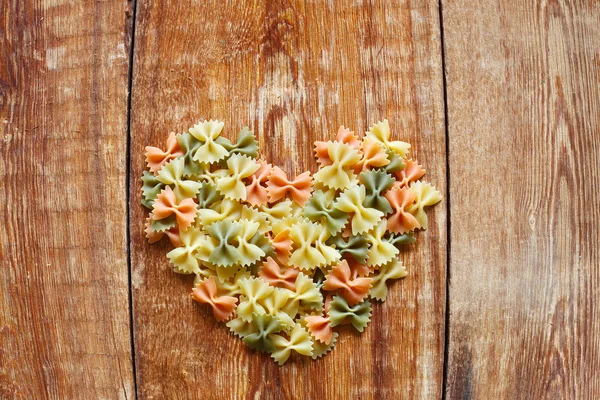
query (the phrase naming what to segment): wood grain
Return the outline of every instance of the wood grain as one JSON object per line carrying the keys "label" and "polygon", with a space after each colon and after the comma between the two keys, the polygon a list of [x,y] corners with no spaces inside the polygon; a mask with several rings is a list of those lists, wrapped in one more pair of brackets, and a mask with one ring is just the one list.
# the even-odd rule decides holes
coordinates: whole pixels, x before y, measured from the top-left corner
{"label": "wood grain", "polygon": [[0,219],[4,225],[0,232],[0,399],[25,399],[130,398],[134,396],[129,324],[126,223],[126,154],[128,43],[126,1],[98,2],[35,1],[5,0],[0,3],[0,173],[2,183],[0,194]]}
{"label": "wood grain", "polygon": [[447,76],[451,212],[450,324],[447,398],[552,398],[591,399],[600,397],[600,322],[598,308],[600,273],[599,231],[600,201],[600,4],[596,1],[443,1],[443,14]]}
{"label": "wood grain", "polygon": [[312,141],[331,137],[342,123],[363,132],[370,124],[387,117],[394,129],[394,136],[413,143],[413,155],[427,166],[430,181],[445,192],[445,137],[438,1],[257,1],[228,1],[184,2],[143,1],[138,4],[135,36],[131,160],[131,243],[133,275],[134,325],[138,390],[140,398],[363,398],[432,398],[442,394],[445,304],[446,240],[444,204],[430,212],[431,229],[420,236],[418,244],[402,254],[411,274],[409,278],[394,285],[386,303],[376,305],[371,325],[362,336],[345,331],[335,351],[320,361],[295,360],[280,368],[265,356],[248,350],[207,312],[189,299],[192,279],[174,274],[165,257],[169,245],[147,245],[142,234],[146,212],[140,205],[140,176],[144,166],[144,146],[162,144],[170,131],[181,132],[200,119],[217,118],[226,121],[226,134],[233,135],[244,125],[249,125],[259,137],[265,156],[291,173],[316,168],[312,152]]}

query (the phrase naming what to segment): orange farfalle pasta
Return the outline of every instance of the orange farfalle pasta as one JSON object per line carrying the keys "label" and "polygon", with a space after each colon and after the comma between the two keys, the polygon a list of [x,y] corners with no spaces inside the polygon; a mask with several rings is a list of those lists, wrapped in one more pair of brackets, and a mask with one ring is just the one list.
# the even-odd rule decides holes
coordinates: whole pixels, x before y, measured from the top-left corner
{"label": "orange farfalle pasta", "polygon": [[425,175],[426,171],[423,167],[416,162],[411,159],[404,160],[406,165],[405,168],[395,173],[398,180],[394,183],[394,187],[399,187],[401,188],[409,186],[411,182],[415,182]]}
{"label": "orange farfalle pasta", "polygon": [[278,260],[283,263],[287,264],[292,248],[292,241],[289,229],[285,229],[279,233],[272,239],[272,243]]}
{"label": "orange farfalle pasta", "polygon": [[333,337],[333,331],[330,323],[329,318],[321,316],[305,316],[306,325],[310,334],[317,340],[321,342],[326,344],[330,344]]}
{"label": "orange farfalle pasta", "polygon": [[265,161],[259,160],[260,168],[252,175],[247,179],[250,179],[250,183],[246,187],[246,202],[247,202],[254,206],[264,205],[268,199],[267,189],[266,185],[261,185],[267,182],[269,176],[272,168],[270,164],[266,163]]}
{"label": "orange farfalle pasta", "polygon": [[351,272],[347,260],[343,260],[339,264],[332,269],[324,282],[323,289],[327,291],[339,291],[341,295],[345,298],[349,305],[355,305],[362,301],[370,292],[372,278],[363,277],[353,278],[351,276]]}
{"label": "orange farfalle pasta", "polygon": [[236,297],[230,296],[217,296],[217,286],[213,276],[199,282],[192,292],[193,299],[201,303],[210,304],[212,307],[213,314],[218,321],[225,321],[231,318],[234,313],[238,300]]}
{"label": "orange farfalle pasta", "polygon": [[361,160],[354,166],[355,173],[359,173],[362,171],[368,170],[371,168],[379,168],[388,165],[390,161],[384,147],[379,143],[373,140],[367,138],[363,140]]}
{"label": "orange farfalle pasta", "polygon": [[362,264],[351,259],[350,260],[346,260],[348,263],[351,273],[351,275],[352,279],[356,279],[358,277],[366,277],[373,273],[374,273],[375,269],[372,267],[367,266],[366,264]]}
{"label": "orange farfalle pasta", "polygon": [[259,270],[258,275],[261,278],[272,286],[281,287],[293,291],[295,290],[295,282],[300,270],[291,267],[282,272],[279,265],[272,257],[268,257]]}
{"label": "orange farfalle pasta", "polygon": [[154,213],[153,219],[158,220],[166,218],[173,214],[175,214],[180,229],[185,230],[193,223],[197,213],[197,205],[193,198],[187,198],[178,203],[177,202],[176,197],[170,186],[166,186],[158,196],[154,204],[153,215]]}
{"label": "orange farfalle pasta", "polygon": [[312,190],[312,175],[308,171],[299,175],[293,180],[288,180],[287,176],[283,170],[278,167],[274,167],[269,176],[267,184],[267,191],[270,204],[284,198],[288,195],[297,203],[303,207],[310,197]]}
{"label": "orange farfalle pasta", "polygon": [[185,154],[180,147],[174,132],[171,132],[166,142],[167,148],[165,151],[159,148],[150,146],[145,146],[146,154],[146,160],[148,168],[155,175],[157,175],[159,171],[165,164],[174,159]]}
{"label": "orange farfalle pasta", "polygon": [[403,234],[420,227],[419,223],[413,215],[406,211],[406,208],[415,202],[416,194],[409,188],[402,188],[396,187],[387,191],[384,195],[389,202],[393,210],[393,214],[388,216],[387,223],[387,228],[390,232]]}

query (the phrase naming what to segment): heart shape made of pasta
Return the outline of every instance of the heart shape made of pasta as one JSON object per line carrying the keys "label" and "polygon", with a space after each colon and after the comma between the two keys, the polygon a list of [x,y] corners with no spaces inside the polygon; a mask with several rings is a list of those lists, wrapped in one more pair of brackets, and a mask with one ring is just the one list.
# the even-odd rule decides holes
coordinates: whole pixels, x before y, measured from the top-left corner
{"label": "heart shape made of pasta", "polygon": [[196,301],[208,305],[217,320],[225,322],[228,328],[251,348],[270,353],[279,364],[284,364],[293,352],[316,359],[333,349],[338,335],[337,326],[348,323],[361,333],[370,321],[373,300],[385,301],[388,281],[405,277],[408,273],[398,256],[401,246],[415,242],[415,231],[427,229],[427,216],[423,208],[437,204],[443,198],[432,185],[421,180],[426,170],[407,156],[410,144],[391,140],[389,122],[385,120],[370,127],[361,137],[341,126],[333,141],[315,142],[315,155],[320,166],[316,173],[305,172],[293,177],[259,157],[258,141],[248,128],[242,128],[234,142],[221,135],[224,126],[222,122],[210,120],[196,124],[185,133],[168,135],[165,149],[146,147],[147,170],[143,173],[142,204],[151,211],[146,223],[146,236],[151,244],[166,236],[175,248],[166,255],[177,273],[196,275],[191,297]]}

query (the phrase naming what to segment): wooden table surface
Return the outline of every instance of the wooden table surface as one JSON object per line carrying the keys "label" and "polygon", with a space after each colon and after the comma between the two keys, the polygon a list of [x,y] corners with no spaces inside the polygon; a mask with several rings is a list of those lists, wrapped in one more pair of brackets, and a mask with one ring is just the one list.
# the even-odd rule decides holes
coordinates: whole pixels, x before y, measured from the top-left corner
{"label": "wooden table surface", "polygon": [[[0,2],[0,177],[0,214],[4,227],[0,232],[0,398],[46,399],[235,399],[239,398],[268,399],[518,399],[598,399],[600,392],[600,3],[595,0],[378,0],[130,1],[4,0]],[[411,275],[392,286],[387,303],[375,306],[372,322],[363,335],[343,334],[334,352],[318,361],[300,360],[279,367],[265,356],[250,351],[189,298],[191,279],[173,274],[165,256],[168,245],[148,245],[143,236],[145,211],[140,204],[140,176],[144,166],[144,146],[162,144],[170,131],[180,132],[204,117],[223,119],[232,132],[247,124],[257,133],[264,156],[291,172],[314,168],[312,141],[329,138],[342,123],[360,131],[382,118],[389,118],[394,136],[413,144],[413,153],[427,168],[429,180],[444,193],[444,201],[429,212],[430,227],[402,257]]]}

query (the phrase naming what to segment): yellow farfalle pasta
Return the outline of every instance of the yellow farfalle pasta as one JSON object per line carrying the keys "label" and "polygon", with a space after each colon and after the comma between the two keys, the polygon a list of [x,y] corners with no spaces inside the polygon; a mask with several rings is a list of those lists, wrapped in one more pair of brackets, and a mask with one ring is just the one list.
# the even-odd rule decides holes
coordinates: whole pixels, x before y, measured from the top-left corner
{"label": "yellow farfalle pasta", "polygon": [[228,174],[224,176],[220,177],[216,180],[216,187],[226,198],[238,200],[246,200],[246,188],[243,179],[249,177],[253,174],[260,168],[260,164],[251,158],[240,154],[234,154],[227,159]]}
{"label": "yellow farfalle pasta", "polygon": [[173,191],[178,201],[188,198],[192,198],[195,197],[203,183],[192,180],[183,179],[184,167],[184,158],[178,158],[169,162],[161,168],[156,179],[163,184],[170,185],[174,187]]}
{"label": "yellow farfalle pasta", "polygon": [[168,238],[175,248],[166,254],[176,273],[195,275],[191,298],[206,307],[251,349],[269,353],[280,364],[286,362],[292,353],[317,359],[329,352],[339,340],[338,325],[351,324],[359,333],[365,329],[372,317],[372,303],[367,299],[386,300],[389,281],[406,277],[406,269],[398,257],[401,248],[415,241],[418,230],[428,228],[425,208],[441,201],[441,195],[433,186],[421,180],[425,171],[416,160],[406,158],[410,144],[391,139],[389,123],[385,120],[370,127],[365,137],[357,136],[348,128],[341,128],[333,141],[315,142],[315,152],[320,168],[315,174],[286,171],[259,158],[258,142],[252,132],[245,126],[233,141],[221,135],[225,126],[222,122],[210,120],[198,123],[182,134],[169,136],[166,151],[149,146],[146,155],[149,170],[143,173],[142,204],[151,211],[145,227],[146,238],[152,243]]}
{"label": "yellow farfalle pasta", "polygon": [[225,147],[219,144],[215,141],[220,134],[224,126],[223,122],[210,120],[195,125],[189,129],[189,133],[198,140],[201,144],[193,155],[193,160],[202,163],[214,163],[224,158],[228,153]]}
{"label": "yellow farfalle pasta", "polygon": [[246,278],[240,280],[239,284],[241,297],[240,298],[240,304],[238,305],[237,314],[245,320],[252,320],[252,313],[261,314],[265,314],[267,311],[261,303],[263,300],[270,296],[274,289],[268,283],[256,278]]}
{"label": "yellow farfalle pasta", "polygon": [[296,324],[289,336],[289,339],[277,334],[272,335],[272,340],[275,345],[276,351],[272,353],[272,357],[281,365],[286,362],[292,352],[293,351],[306,356],[312,356],[313,342],[308,332],[300,324]]}
{"label": "yellow farfalle pasta", "polygon": [[167,256],[173,264],[177,272],[190,274],[194,273],[199,274],[200,272],[201,259],[206,256],[203,252],[210,240],[206,234],[199,230],[191,227],[190,229],[180,232],[180,237],[182,245],[170,251]]}
{"label": "yellow farfalle pasta", "polygon": [[385,236],[387,226],[387,222],[384,218],[379,224],[365,235],[366,238],[370,245],[367,255],[367,265],[376,267],[386,263],[395,258],[399,251],[394,245],[382,239],[384,234]]}
{"label": "yellow farfalle pasta", "polygon": [[381,143],[386,148],[388,148],[398,155],[400,158],[405,158],[408,151],[410,147],[411,147],[409,143],[404,142],[400,141],[389,141],[391,135],[389,123],[387,119],[371,126],[366,134],[366,137],[374,140]]}
{"label": "yellow farfalle pasta", "polygon": [[394,279],[399,279],[405,277],[407,273],[406,269],[399,259],[394,258],[380,268],[373,277],[372,284],[372,288],[370,293],[370,297],[383,301],[385,301],[387,296],[387,281]]}
{"label": "yellow farfalle pasta", "polygon": [[335,204],[335,208],[348,213],[352,215],[351,224],[352,234],[357,235],[368,231],[378,224],[381,219],[384,215],[384,213],[378,210],[365,207],[363,204],[366,196],[365,187],[362,185],[357,185],[343,192],[337,200]]}
{"label": "yellow farfalle pasta", "polygon": [[410,190],[415,193],[416,196],[414,204],[408,206],[407,211],[415,216],[422,229],[427,229],[428,225],[427,215],[424,210],[424,207],[429,206],[433,206],[442,200],[441,194],[431,184],[419,181],[411,183]]}
{"label": "yellow farfalle pasta", "polygon": [[315,181],[320,183],[329,188],[336,189],[343,189],[349,187],[352,183],[356,181],[356,176],[352,167],[356,165],[361,159],[360,155],[355,148],[347,144],[336,142],[328,142],[327,146],[329,157],[331,161],[331,165],[327,165],[321,168],[314,176]]}

